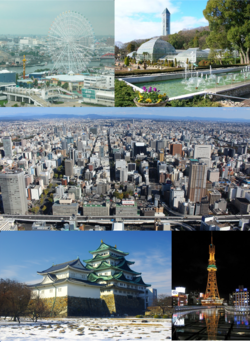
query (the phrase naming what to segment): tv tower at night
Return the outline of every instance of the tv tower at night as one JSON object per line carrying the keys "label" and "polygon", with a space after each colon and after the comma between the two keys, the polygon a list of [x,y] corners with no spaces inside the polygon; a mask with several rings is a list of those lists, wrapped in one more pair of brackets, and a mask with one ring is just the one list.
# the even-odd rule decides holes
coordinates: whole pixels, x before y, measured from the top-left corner
{"label": "tv tower at night", "polygon": [[217,271],[215,256],[215,246],[213,243],[213,232],[211,235],[211,243],[209,246],[209,257],[207,271],[208,269],[208,275],[206,291],[205,295],[203,300],[201,300],[202,305],[206,306],[209,305],[222,305],[223,303],[223,299],[220,299],[217,283],[216,271]]}

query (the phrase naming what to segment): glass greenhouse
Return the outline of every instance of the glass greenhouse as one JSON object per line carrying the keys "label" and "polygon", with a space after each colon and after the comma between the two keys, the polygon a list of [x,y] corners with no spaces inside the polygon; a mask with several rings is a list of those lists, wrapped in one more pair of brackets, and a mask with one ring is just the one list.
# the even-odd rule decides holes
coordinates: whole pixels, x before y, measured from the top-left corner
{"label": "glass greenhouse", "polygon": [[150,60],[151,62],[155,62],[167,55],[170,56],[176,56],[177,54],[175,48],[169,43],[165,41],[160,38],[154,38],[140,46],[137,52],[136,61]]}

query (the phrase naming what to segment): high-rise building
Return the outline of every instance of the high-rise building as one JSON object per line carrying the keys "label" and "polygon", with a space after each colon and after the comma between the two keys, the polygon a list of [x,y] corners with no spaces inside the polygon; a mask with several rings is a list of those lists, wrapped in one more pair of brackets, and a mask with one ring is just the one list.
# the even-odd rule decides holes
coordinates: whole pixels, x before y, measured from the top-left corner
{"label": "high-rise building", "polygon": [[206,158],[210,159],[211,155],[211,146],[209,145],[195,145],[194,150],[194,159],[202,158]]}
{"label": "high-rise building", "polygon": [[1,173],[0,174],[0,181],[4,211],[5,214],[14,215],[16,214],[23,215],[28,211],[26,195],[25,186],[25,181],[24,174],[23,170],[19,169],[13,170],[8,170],[8,169]]}
{"label": "high-rise building", "polygon": [[194,162],[191,161],[189,177],[188,192],[188,198],[191,202],[198,203],[196,202],[201,202],[201,199],[206,196],[206,185],[207,171],[207,167],[205,164]]}
{"label": "high-rise building", "polygon": [[74,164],[72,158],[71,160],[67,159],[69,160],[65,160],[65,175],[71,177],[73,176],[73,166]]}
{"label": "high-rise building", "polygon": [[105,146],[99,146],[99,157],[102,158],[105,156],[104,147]]}
{"label": "high-rise building", "polygon": [[2,142],[3,140],[3,147],[4,149],[5,157],[12,158],[12,142],[11,137],[3,137]]}
{"label": "high-rise building", "polygon": [[170,35],[170,20],[171,14],[167,8],[163,11],[162,16],[162,35],[165,36]]}
{"label": "high-rise building", "polygon": [[170,154],[174,156],[174,155],[179,154],[177,155],[182,155],[182,144],[180,144],[174,143],[176,144],[171,144],[170,147]]}
{"label": "high-rise building", "polygon": [[220,299],[217,283],[216,271],[217,271],[215,256],[215,245],[213,245],[213,232],[211,235],[211,243],[209,246],[209,258],[207,270],[208,272],[207,284],[206,291],[204,297],[205,298],[201,300],[201,304],[206,306],[209,305],[222,305],[224,299]]}
{"label": "high-rise building", "polygon": [[234,306],[239,306],[243,307],[245,306],[249,306],[249,292],[247,288],[244,288],[244,287],[242,284],[238,289],[237,288],[233,294],[234,296]]}

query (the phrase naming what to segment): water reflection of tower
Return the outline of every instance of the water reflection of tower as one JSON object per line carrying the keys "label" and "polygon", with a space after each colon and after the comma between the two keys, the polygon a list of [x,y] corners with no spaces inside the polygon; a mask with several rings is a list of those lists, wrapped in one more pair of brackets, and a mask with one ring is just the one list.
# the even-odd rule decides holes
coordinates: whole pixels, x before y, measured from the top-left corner
{"label": "water reflection of tower", "polygon": [[219,311],[214,309],[212,310],[206,310],[204,313],[204,317],[206,322],[207,332],[207,339],[210,340],[217,340],[216,335],[217,337],[217,332],[220,315]]}
{"label": "water reflection of tower", "polygon": [[206,292],[202,301],[201,299],[201,304],[206,306],[209,305],[222,305],[224,299],[220,299],[217,283],[216,272],[217,270],[215,256],[215,247],[213,243],[213,232],[211,235],[211,243],[209,246],[209,260],[207,269],[208,273]]}

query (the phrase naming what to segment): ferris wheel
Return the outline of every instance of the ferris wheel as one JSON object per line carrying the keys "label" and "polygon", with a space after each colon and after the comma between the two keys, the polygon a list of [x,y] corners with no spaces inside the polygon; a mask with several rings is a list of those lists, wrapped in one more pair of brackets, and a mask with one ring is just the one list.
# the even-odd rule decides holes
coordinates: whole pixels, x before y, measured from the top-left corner
{"label": "ferris wheel", "polygon": [[52,71],[55,70],[68,73],[70,72],[77,73],[81,72],[86,69],[87,66],[93,57],[95,44],[95,37],[93,28],[90,22],[83,15],[78,12],[70,11],[62,13],[56,17],[49,30],[48,37],[48,50],[54,64]]}

